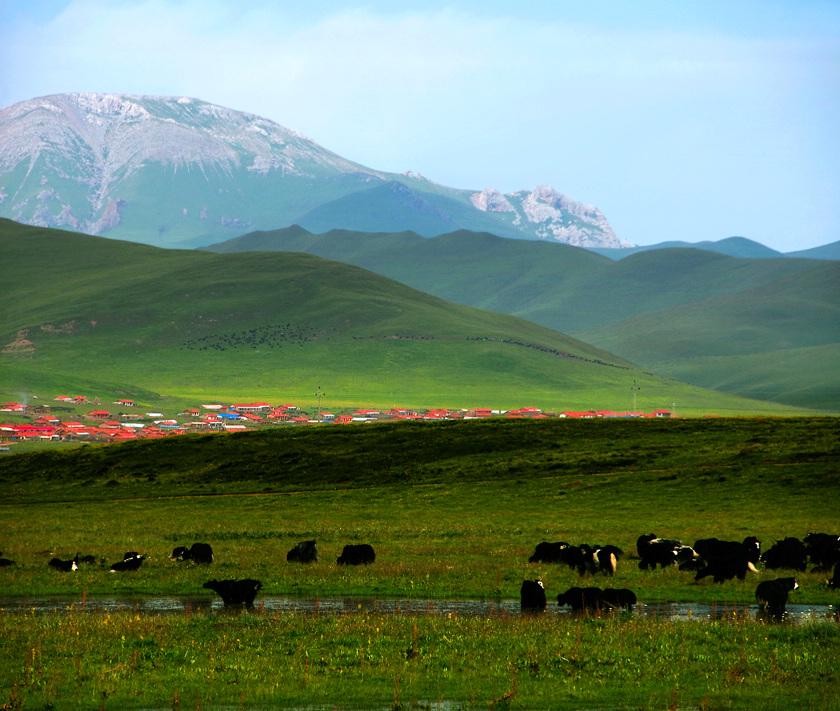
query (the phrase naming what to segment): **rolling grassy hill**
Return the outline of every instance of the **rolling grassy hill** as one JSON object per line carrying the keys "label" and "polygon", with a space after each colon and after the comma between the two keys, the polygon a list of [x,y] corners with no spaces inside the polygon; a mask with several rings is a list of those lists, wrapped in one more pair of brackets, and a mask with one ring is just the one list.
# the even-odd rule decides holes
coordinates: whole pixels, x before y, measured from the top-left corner
{"label": "rolling grassy hill", "polygon": [[194,403],[197,398],[295,399],[310,404],[320,387],[326,406],[494,407],[511,408],[528,404],[545,409],[631,408],[633,382],[640,388],[639,409],[670,408],[676,401],[684,412],[773,411],[762,405],[691,387],[646,372],[598,348],[521,319],[449,303],[359,268],[299,253],[212,254],[208,252],[169,250],[1,221],[0,238],[7,274],[2,311],[2,386],[5,397],[15,400],[33,393],[45,397],[82,387],[89,395],[175,398]]}
{"label": "rolling grassy hill", "polygon": [[740,258],[707,250],[679,248],[642,251],[617,261],[568,245],[514,241],[485,234],[460,231],[426,240],[412,233],[378,234],[333,231],[317,236],[295,226],[286,230],[252,233],[209,249],[220,252],[279,249],[311,253],[361,266],[449,300],[515,315],[575,336],[657,372],[710,388],[800,406],[836,410],[840,407],[840,279],[840,265],[835,260]]}

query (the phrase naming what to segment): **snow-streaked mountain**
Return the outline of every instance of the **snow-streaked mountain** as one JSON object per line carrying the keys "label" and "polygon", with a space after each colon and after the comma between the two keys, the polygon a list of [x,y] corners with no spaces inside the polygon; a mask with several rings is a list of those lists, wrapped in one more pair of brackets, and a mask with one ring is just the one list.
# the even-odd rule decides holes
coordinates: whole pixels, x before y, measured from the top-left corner
{"label": "snow-streaked mountain", "polygon": [[490,232],[507,237],[553,241],[588,247],[622,247],[601,210],[576,202],[546,185],[505,195],[489,187],[481,191],[447,188],[414,173],[392,174],[359,165],[330,152],[302,134],[264,118],[188,98],[76,93],[43,97],[15,104],[0,111],[0,216],[33,225],[65,228],[87,233],[163,246],[192,246],[212,244],[256,229],[276,229],[296,223],[316,232],[337,228],[378,232],[410,230],[429,237],[462,228]]}

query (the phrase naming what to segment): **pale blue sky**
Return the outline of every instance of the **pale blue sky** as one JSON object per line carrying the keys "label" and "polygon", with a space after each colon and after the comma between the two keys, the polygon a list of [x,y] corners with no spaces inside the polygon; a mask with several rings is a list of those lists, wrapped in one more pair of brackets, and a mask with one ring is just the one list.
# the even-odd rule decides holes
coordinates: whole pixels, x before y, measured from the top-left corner
{"label": "pale blue sky", "polygon": [[742,235],[786,252],[840,240],[840,0],[732,0],[495,2],[422,2],[322,0],[316,3],[204,0],[2,0],[0,8],[0,106],[47,94],[83,91],[190,96],[263,116],[302,132],[342,156],[374,168],[397,172],[412,170],[447,186],[479,190],[490,185],[505,193],[546,183],[573,198],[602,208],[620,238],[639,245],[674,239],[696,241]]}

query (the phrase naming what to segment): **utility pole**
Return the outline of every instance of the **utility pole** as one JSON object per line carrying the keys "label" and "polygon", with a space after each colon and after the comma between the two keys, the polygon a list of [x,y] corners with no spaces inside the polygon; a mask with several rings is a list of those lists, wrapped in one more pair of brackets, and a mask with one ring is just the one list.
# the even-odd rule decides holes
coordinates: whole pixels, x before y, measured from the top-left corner
{"label": "utility pole", "polygon": [[322,420],[321,409],[321,404],[320,406],[321,398],[326,394],[322,390],[321,386],[318,386],[316,393],[318,412],[318,420],[320,421]]}
{"label": "utility pole", "polygon": [[640,388],[637,385],[635,379],[631,388],[633,395],[633,417],[638,417],[637,404],[637,392]]}

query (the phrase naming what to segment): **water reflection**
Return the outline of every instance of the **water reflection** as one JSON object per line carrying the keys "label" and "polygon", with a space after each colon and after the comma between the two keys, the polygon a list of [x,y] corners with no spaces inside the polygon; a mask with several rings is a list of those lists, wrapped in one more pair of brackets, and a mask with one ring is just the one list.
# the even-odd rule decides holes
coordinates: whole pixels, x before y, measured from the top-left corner
{"label": "water reflection", "polygon": [[[513,617],[522,615],[519,600],[440,600],[396,599],[361,597],[311,599],[268,596],[258,596],[252,614],[296,613],[314,615],[346,615],[369,613],[415,616],[436,616]],[[146,615],[217,613],[226,612],[221,600],[204,597],[87,598],[45,597],[0,598],[0,614],[16,614],[78,611],[111,613],[125,611]],[[758,607],[721,603],[666,603],[637,604],[629,614],[659,619],[694,621],[758,619]],[[792,622],[832,619],[838,620],[838,607],[833,605],[788,605],[785,619]],[[573,617],[578,613],[550,604],[544,614],[559,617]]]}

